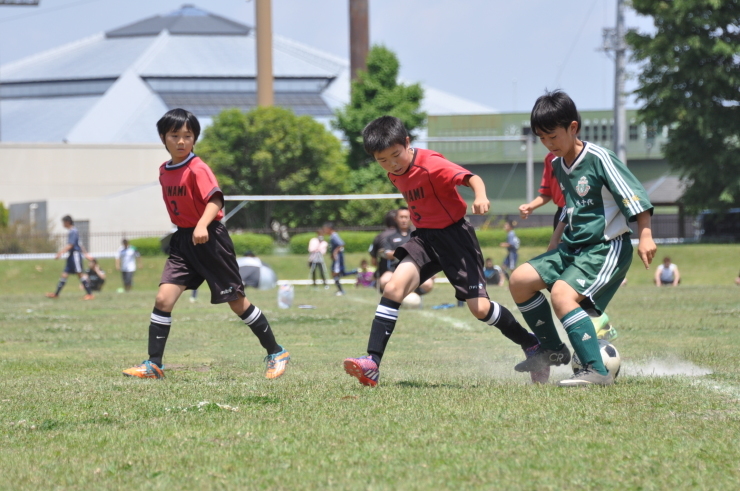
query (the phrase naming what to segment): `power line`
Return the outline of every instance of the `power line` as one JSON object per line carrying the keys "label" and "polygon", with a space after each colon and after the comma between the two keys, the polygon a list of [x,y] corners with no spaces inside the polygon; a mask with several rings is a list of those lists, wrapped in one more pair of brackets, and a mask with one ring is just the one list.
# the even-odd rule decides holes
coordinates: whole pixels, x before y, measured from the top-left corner
{"label": "power line", "polygon": [[578,33],[565,58],[561,64],[556,77],[556,85],[559,86],[560,84],[560,77],[567,64],[567,62],[577,45],[581,35],[596,5],[598,4],[599,0],[594,0],[587,14],[586,15]]}

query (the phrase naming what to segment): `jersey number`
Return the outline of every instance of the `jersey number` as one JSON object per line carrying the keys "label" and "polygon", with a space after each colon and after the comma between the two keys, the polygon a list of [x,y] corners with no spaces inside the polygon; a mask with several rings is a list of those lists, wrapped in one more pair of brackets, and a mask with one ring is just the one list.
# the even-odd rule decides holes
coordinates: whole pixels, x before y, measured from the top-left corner
{"label": "jersey number", "polygon": [[415,206],[411,206],[410,209],[416,219],[417,222],[420,222],[422,218],[422,216],[416,211],[416,207]]}
{"label": "jersey number", "polygon": [[170,203],[172,204],[173,208],[173,212],[175,216],[179,216],[180,213],[179,212],[177,208],[177,202],[174,200],[173,199]]}

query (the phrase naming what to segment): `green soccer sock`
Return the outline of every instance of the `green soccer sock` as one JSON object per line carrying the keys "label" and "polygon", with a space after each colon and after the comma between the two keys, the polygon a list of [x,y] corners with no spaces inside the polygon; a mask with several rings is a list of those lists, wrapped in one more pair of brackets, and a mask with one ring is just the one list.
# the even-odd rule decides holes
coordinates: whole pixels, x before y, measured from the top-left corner
{"label": "green soccer sock", "polygon": [[523,303],[517,305],[525,320],[528,325],[538,338],[542,347],[549,350],[557,350],[563,344],[558,334],[553,318],[549,303],[546,298],[541,292],[537,292],[532,298]]}
{"label": "green soccer sock", "polygon": [[594,370],[602,375],[607,375],[608,371],[604,365],[602,359],[595,329],[593,323],[587,313],[582,308],[578,307],[562,317],[561,321],[567,333],[572,346],[581,363],[582,366],[591,365]]}

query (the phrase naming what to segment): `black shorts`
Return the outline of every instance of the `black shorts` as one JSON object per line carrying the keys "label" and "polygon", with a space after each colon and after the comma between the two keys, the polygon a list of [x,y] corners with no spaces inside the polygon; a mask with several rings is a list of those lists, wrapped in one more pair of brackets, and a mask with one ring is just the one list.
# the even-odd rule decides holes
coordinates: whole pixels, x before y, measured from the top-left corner
{"label": "black shorts", "polygon": [[170,244],[170,254],[165,265],[160,284],[171,284],[182,285],[189,289],[197,289],[205,280],[211,291],[211,303],[215,304],[229,302],[245,296],[244,289],[238,266],[232,241],[225,227],[217,220],[208,225],[209,240],[203,244],[194,245],[192,241],[193,228],[180,228],[173,234]]}
{"label": "black shorts", "polygon": [[483,271],[483,259],[479,244],[473,227],[463,219],[456,223],[443,229],[416,229],[411,235],[411,239],[405,244],[396,249],[394,255],[400,260],[409,257],[420,269],[420,284],[424,282],[442,270],[455,289],[455,297],[459,300],[463,300],[481,297],[488,298],[485,277]]}
{"label": "black shorts", "polygon": [[71,250],[73,251],[70,251],[66,261],[64,272],[70,274],[78,274],[83,273],[82,262],[82,255],[80,251]]}

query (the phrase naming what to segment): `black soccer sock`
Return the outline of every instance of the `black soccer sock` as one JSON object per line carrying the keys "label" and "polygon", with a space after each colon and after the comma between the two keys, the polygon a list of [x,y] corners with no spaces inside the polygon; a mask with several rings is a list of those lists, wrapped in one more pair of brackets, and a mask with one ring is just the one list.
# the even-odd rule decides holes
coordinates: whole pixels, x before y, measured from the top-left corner
{"label": "black soccer sock", "polygon": [[503,335],[524,349],[529,348],[538,344],[537,338],[533,336],[516,320],[511,312],[505,307],[491,300],[490,305],[490,309],[487,316],[480,320],[485,323],[496,327],[501,331]]}
{"label": "black soccer sock", "polygon": [[171,325],[171,313],[162,311],[155,307],[150,317],[149,336],[149,347],[148,345],[149,361],[158,365],[161,369],[163,355]]}
{"label": "black soccer sock", "polygon": [[379,366],[388,342],[393,332],[398,317],[399,309],[401,304],[385,297],[382,297],[376,311],[375,317],[372,324],[367,351],[367,352]]}
{"label": "black soccer sock", "polygon": [[258,338],[262,347],[267,351],[268,355],[277,353],[282,350],[281,346],[277,344],[272,330],[267,319],[259,308],[251,304],[242,315],[239,316],[251,329]]}
{"label": "black soccer sock", "polygon": [[337,287],[338,291],[344,293],[343,289],[340,282],[340,278],[338,275],[334,280]]}
{"label": "black soccer sock", "polygon": [[85,290],[88,295],[92,294],[92,293],[88,279],[80,279],[80,281]]}
{"label": "black soccer sock", "polygon": [[55,295],[59,295],[59,294],[65,285],[67,280],[66,278],[62,277],[61,277],[58,282],[56,289]]}

